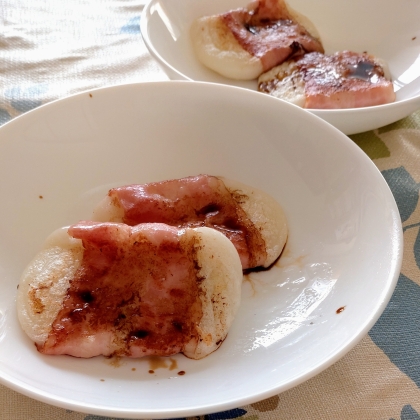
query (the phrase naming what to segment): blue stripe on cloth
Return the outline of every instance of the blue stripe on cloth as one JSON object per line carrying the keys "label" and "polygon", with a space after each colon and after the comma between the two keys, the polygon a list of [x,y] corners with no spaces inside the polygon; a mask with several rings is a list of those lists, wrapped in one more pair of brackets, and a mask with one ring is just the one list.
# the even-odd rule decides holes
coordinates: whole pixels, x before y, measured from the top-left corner
{"label": "blue stripe on cloth", "polygon": [[11,117],[9,113],[5,110],[0,108],[0,125],[1,125],[11,120]]}
{"label": "blue stripe on cloth", "polygon": [[394,169],[385,170],[381,172],[389,186],[395,199],[403,222],[408,219],[416,208],[419,197],[419,186],[412,177],[410,173],[402,166]]}
{"label": "blue stripe on cloth", "polygon": [[41,105],[42,105],[42,100],[22,99],[11,100],[11,105],[18,111],[23,113],[31,110],[36,108]]}
{"label": "blue stripe on cloth", "polygon": [[222,420],[235,419],[240,417],[246,414],[248,412],[247,411],[243,409],[238,408],[236,409],[230,410],[222,412],[212,414],[205,416],[205,420]]}
{"label": "blue stripe on cloth", "polygon": [[369,335],[373,341],[389,358],[400,370],[413,380],[418,388],[420,385],[420,287],[415,283],[405,276],[401,274],[390,302],[374,327],[370,330]]}
{"label": "blue stripe on cloth", "polygon": [[[203,416],[205,420],[226,420],[235,419],[241,417],[247,413],[247,411],[243,409],[238,408],[236,409],[230,410],[207,415]],[[84,420],[114,420],[114,418],[109,417],[105,417],[94,415],[89,415],[84,418]],[[167,420],[186,420],[186,418],[177,418],[175,419],[164,419]],[[123,420],[125,419],[120,419]]]}
{"label": "blue stripe on cloth", "polygon": [[48,84],[44,83],[35,84],[26,86],[15,85],[5,90],[5,95],[6,99],[10,102],[11,106],[21,113],[26,112],[35,108],[43,104],[43,98],[49,88]]}
{"label": "blue stripe on cloth", "polygon": [[140,16],[137,16],[132,18],[122,27],[121,28],[120,32],[122,33],[135,34],[139,34],[140,32]]}
{"label": "blue stripe on cloth", "polygon": [[413,251],[414,249],[414,257],[418,268],[420,268],[420,229],[419,232],[418,231],[416,239],[415,241]]}
{"label": "blue stripe on cloth", "polygon": [[401,413],[401,420],[420,420],[420,415],[413,409],[411,405],[405,405],[402,410]]}
{"label": "blue stripe on cloth", "polygon": [[[88,415],[82,420],[130,420],[128,419],[119,418],[113,417],[105,417],[97,415]],[[176,419],[179,420],[183,420],[181,419]]]}

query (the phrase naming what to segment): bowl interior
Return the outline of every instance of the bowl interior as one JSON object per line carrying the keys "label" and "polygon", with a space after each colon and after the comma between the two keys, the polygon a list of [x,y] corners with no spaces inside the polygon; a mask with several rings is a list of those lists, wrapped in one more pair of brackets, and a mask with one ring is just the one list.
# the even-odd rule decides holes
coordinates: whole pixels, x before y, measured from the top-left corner
{"label": "bowl interior", "polygon": [[[395,286],[401,262],[401,224],[395,201],[381,174],[363,152],[343,134],[319,118],[287,103],[245,89],[196,82],[162,82],[119,86],[91,91],[43,106],[11,121],[0,128],[0,193],[3,199],[0,221],[0,268],[2,292],[0,296],[0,380],[8,386],[39,400],[78,411],[129,418],[161,418],[190,416],[225,410],[266,398],[304,381],[338,360],[366,334],[384,309]],[[179,355],[169,359],[124,360],[116,364],[101,357],[85,360],[63,356],[53,357],[40,355],[18,325],[15,306],[16,287],[23,269],[39,249],[49,233],[55,229],[90,217],[93,208],[111,186],[156,181],[201,173],[222,175],[267,191],[284,206],[290,229],[289,240],[282,256],[271,270],[245,276],[240,311],[226,340],[218,351],[198,362]]]}
{"label": "bowl interior", "polygon": [[[420,75],[420,30],[418,24],[418,17],[420,13],[420,4],[415,0],[372,0],[368,4],[362,0],[355,0],[351,2],[328,0],[320,2],[308,2],[304,0],[290,0],[288,4],[312,20],[319,32],[327,53],[348,49],[360,52],[366,51],[384,59],[389,65],[396,90],[410,83]],[[246,87],[254,87],[256,82],[245,82],[229,80],[210,71],[206,72],[194,57],[189,38],[189,29],[192,21],[198,17],[226,11],[246,5],[246,0],[217,0],[197,2],[193,0],[152,0],[147,6],[142,29],[145,36],[157,53],[184,78],[226,83]],[[180,56],[179,51],[184,52]]]}
{"label": "bowl interior", "polygon": [[[350,117],[348,110],[336,110],[314,111],[317,115],[331,123],[347,134],[363,131],[384,125],[406,116],[420,107],[420,82],[415,80],[420,76],[420,31],[417,18],[420,14],[420,4],[415,0],[372,0],[368,4],[362,0],[355,0],[351,2],[327,0],[321,2],[308,2],[304,0],[290,0],[288,4],[311,19],[319,31],[327,53],[348,49],[360,52],[366,51],[384,59],[388,64],[394,83],[395,90],[405,87],[403,95],[397,94],[397,103],[377,107],[363,108],[364,115],[356,113]],[[141,29],[145,44],[171,79],[203,81],[233,85],[257,90],[257,81],[236,81],[219,75],[200,64],[194,54],[190,40],[190,25],[195,18],[222,12],[247,5],[247,0],[206,0],[198,2],[194,0],[151,0],[144,10],[141,21]],[[383,111],[383,107],[389,107],[390,111]]]}

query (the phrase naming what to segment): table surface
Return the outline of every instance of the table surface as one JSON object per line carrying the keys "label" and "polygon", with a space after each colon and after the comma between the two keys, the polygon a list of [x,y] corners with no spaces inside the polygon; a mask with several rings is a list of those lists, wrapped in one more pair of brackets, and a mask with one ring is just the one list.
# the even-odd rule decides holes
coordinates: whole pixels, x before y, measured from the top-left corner
{"label": "table surface", "polygon": [[[404,233],[404,255],[402,269],[396,289],[388,306],[378,322],[357,346],[338,362],[314,378],[286,392],[263,401],[224,412],[197,417],[201,420],[219,420],[240,418],[244,420],[285,419],[404,419],[420,419],[420,210],[419,197],[420,175],[420,110],[401,121],[376,130],[351,136],[379,168],[394,194],[401,216]],[[2,0],[0,14],[2,32],[0,39],[0,125],[40,105],[88,89],[130,82],[168,80],[166,76],[146,50],[139,29],[140,16],[143,6],[140,1],[124,0],[80,0],[68,1],[39,0],[32,2],[17,0]],[[106,418],[94,415],[75,412],[38,402],[0,385],[0,419],[39,420],[93,420]]]}

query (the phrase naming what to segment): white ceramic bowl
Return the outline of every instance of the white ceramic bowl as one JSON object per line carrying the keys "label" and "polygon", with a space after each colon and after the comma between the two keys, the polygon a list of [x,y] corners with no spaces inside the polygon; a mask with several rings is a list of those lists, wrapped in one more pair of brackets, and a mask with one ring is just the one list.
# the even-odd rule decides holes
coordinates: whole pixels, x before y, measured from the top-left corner
{"label": "white ceramic bowl", "polygon": [[[384,59],[389,65],[397,95],[397,101],[391,104],[357,109],[335,110],[310,110],[315,114],[334,125],[346,134],[352,134],[378,128],[396,121],[420,108],[420,79],[416,80],[420,75],[420,27],[418,23],[420,15],[420,3],[415,0],[351,0],[323,0],[319,1],[289,0],[291,6],[312,20],[320,34],[327,53],[348,49],[359,52],[367,51]],[[189,30],[192,22],[195,18],[222,12],[247,5],[250,0],[151,0],[146,6],[141,17],[141,30],[146,46],[171,79],[203,81],[234,85],[257,90],[257,81],[235,81],[219,75],[200,64],[194,54],[190,40]],[[397,93],[401,86],[405,89]]]}
{"label": "white ceramic bowl", "polygon": [[[42,106],[0,127],[0,230],[2,234],[0,245],[0,381],[11,388],[41,401],[78,411],[128,418],[173,418],[222,411],[267,398],[303,382],[337,361],[365,335],[381,314],[390,298],[398,276],[402,257],[402,240],[400,217],[393,197],[381,174],[369,159],[349,138],[321,119],[292,105],[246,89],[205,83],[169,81],[119,86],[90,91]],[[243,298],[239,313],[227,338],[219,350],[202,360],[190,360],[181,355],[172,358],[178,369],[171,371],[168,359],[122,360],[118,366],[101,357],[86,360],[65,356],[48,356],[38,353],[18,324],[15,305],[16,288],[22,271],[53,229],[90,218],[93,208],[111,186],[156,181],[200,173],[222,175],[265,190],[283,204],[290,228],[290,236],[284,254],[271,270],[248,275],[243,285]]]}

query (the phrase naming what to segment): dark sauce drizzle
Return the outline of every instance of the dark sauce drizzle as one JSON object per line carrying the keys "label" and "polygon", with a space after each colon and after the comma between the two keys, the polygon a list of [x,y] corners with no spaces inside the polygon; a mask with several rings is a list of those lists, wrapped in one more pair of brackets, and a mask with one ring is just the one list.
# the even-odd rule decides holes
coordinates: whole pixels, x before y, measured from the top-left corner
{"label": "dark sauce drizzle", "polygon": [[373,63],[368,61],[360,61],[355,65],[349,66],[345,75],[346,77],[360,80],[373,82],[380,77],[385,76],[381,68]]}

